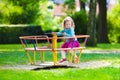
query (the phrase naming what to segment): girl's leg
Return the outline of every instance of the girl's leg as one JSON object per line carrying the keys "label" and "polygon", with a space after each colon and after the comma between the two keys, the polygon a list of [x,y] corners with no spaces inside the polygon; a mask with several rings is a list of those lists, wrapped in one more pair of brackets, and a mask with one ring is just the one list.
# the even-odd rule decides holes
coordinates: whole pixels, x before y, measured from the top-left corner
{"label": "girl's leg", "polygon": [[[74,51],[72,50],[70,50],[70,52],[72,55],[73,57],[74,55]],[[76,57],[77,57],[76,53],[75,56]]]}
{"label": "girl's leg", "polygon": [[66,58],[66,54],[65,51],[61,51],[61,56],[62,58]]}
{"label": "girl's leg", "polygon": [[72,55],[73,57],[74,55],[74,60],[71,62],[75,63],[78,62],[78,58],[75,52],[75,55],[73,50],[70,50],[70,52]]}
{"label": "girl's leg", "polygon": [[[79,47],[80,45],[78,41],[73,41],[69,43],[68,47],[74,48],[75,47]],[[71,55],[75,57],[74,58],[73,62],[78,62],[78,58],[76,54],[77,53],[73,51],[75,50],[70,50]]]}
{"label": "girl's leg", "polygon": [[65,51],[61,51],[61,55],[62,59],[58,62],[60,63],[66,61],[66,52]]}

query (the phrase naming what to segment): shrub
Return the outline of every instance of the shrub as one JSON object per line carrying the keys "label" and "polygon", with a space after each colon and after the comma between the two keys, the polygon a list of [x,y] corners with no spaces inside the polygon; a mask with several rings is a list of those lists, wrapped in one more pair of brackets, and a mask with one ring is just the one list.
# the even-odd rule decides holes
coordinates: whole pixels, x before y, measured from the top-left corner
{"label": "shrub", "polygon": [[20,43],[19,37],[22,36],[27,36],[30,35],[28,36],[33,35],[39,35],[44,34],[44,33],[41,28],[40,26],[31,26],[27,25],[29,26],[24,25],[20,26],[16,25],[10,26],[12,25],[7,25],[9,26],[4,26],[0,27],[0,44],[4,44],[8,43],[6,44],[11,43]]}
{"label": "shrub", "polygon": [[72,17],[75,23],[75,33],[78,34],[86,34],[87,32],[87,16],[85,12],[86,11],[79,11],[81,12],[77,12],[72,15]]}
{"label": "shrub", "polygon": [[120,43],[120,31],[119,33],[120,29],[120,6],[119,8],[120,4],[119,4],[117,5],[113,8],[112,12],[109,12],[108,15],[107,20],[108,18],[108,33],[109,41],[112,43]]}

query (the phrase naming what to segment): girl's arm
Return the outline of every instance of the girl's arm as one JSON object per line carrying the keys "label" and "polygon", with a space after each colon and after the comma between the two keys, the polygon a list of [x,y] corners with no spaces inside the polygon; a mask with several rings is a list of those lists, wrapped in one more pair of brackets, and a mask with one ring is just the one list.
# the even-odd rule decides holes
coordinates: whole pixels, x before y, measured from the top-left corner
{"label": "girl's arm", "polygon": [[69,31],[69,32],[65,34],[68,38],[69,37],[74,36],[74,31],[71,27]]}
{"label": "girl's arm", "polygon": [[57,32],[57,36],[62,36],[65,31],[63,30],[59,32]]}

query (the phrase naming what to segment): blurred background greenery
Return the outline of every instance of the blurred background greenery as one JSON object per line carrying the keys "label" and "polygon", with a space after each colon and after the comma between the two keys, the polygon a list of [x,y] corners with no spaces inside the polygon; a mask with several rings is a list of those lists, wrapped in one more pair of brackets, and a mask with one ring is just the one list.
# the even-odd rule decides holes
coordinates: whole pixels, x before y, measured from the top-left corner
{"label": "blurred background greenery", "polygon": [[[24,35],[40,35],[45,33],[46,32],[58,31],[62,29],[61,26],[62,21],[64,17],[69,16],[71,16],[75,22],[75,27],[76,25],[75,32],[77,34],[89,34],[88,29],[89,31],[89,23],[90,19],[89,14],[91,14],[89,10],[89,13],[87,9],[86,10],[86,5],[92,3],[92,0],[53,0],[0,0],[0,41],[1,45],[3,43],[19,43],[19,41],[18,37]],[[91,33],[96,35],[95,36],[96,43],[94,44],[101,43],[120,43],[120,6],[120,0],[116,0],[119,2],[110,10],[106,10],[107,14],[106,13],[107,25],[101,25],[100,21],[100,16],[99,11],[98,13],[96,9],[96,16],[94,25],[95,24],[96,24],[94,28],[96,31],[95,33]],[[64,12],[64,14],[60,15],[56,15],[54,14],[54,10],[58,5],[62,5],[62,12]],[[75,8],[76,1],[79,1],[80,5],[80,11],[78,8],[76,12],[76,6]],[[108,33],[106,37],[100,37],[102,38],[101,40],[99,36],[104,35],[99,32],[105,33],[104,32]],[[95,3],[97,4],[98,2],[99,6],[101,2],[102,4],[101,0],[97,0],[99,1]],[[107,1],[109,0],[105,0],[105,6],[107,6]],[[91,38],[95,38],[94,37],[90,34]],[[104,21],[104,17],[101,21],[105,22]],[[101,32],[99,27],[100,27],[102,28]],[[92,10],[93,8],[88,7]],[[107,38],[108,36],[108,40],[107,42]],[[62,2],[60,3],[59,1],[60,1]],[[41,27],[39,28],[36,27]],[[104,29],[105,26],[105,31]],[[105,40],[103,39],[106,38]],[[103,3],[102,5],[104,5]],[[99,7],[101,7],[100,5]],[[104,22],[103,24],[105,24]],[[92,24],[92,21],[91,22]],[[104,27],[101,27],[102,26]],[[31,28],[32,27],[34,28]],[[103,40],[105,41],[102,41]]]}

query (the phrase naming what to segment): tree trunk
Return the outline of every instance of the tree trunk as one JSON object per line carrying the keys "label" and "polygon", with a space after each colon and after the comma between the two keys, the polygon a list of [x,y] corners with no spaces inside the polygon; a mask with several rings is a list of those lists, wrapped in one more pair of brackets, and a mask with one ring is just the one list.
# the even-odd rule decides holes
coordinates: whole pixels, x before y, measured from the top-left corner
{"label": "tree trunk", "polygon": [[97,43],[96,38],[96,4],[97,0],[90,0],[90,9],[88,19],[88,28],[87,32],[90,36],[89,40],[88,41],[87,45],[92,46],[96,46]]}
{"label": "tree trunk", "polygon": [[107,13],[106,0],[98,0],[99,7],[99,11],[98,22],[98,42],[101,43],[108,43],[109,42],[108,39],[107,33],[108,35],[107,26]]}
{"label": "tree trunk", "polygon": [[85,11],[85,2],[84,2],[80,0],[79,0],[80,4],[80,9]]}

